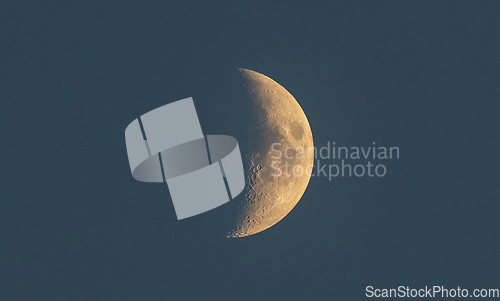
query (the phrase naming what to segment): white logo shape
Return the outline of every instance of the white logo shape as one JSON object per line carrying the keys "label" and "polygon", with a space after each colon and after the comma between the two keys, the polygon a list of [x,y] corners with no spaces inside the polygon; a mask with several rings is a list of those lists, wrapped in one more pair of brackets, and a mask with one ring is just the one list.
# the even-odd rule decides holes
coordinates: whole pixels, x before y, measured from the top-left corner
{"label": "white logo shape", "polygon": [[[187,98],[163,106],[146,113],[128,125],[125,131],[126,145],[129,162],[133,177],[138,181],[149,182],[167,182],[178,220],[211,210],[227,202],[241,193],[245,185],[242,160],[238,144],[234,137],[222,135],[207,135],[205,140],[192,98]],[[226,178],[228,189],[222,177]]]}

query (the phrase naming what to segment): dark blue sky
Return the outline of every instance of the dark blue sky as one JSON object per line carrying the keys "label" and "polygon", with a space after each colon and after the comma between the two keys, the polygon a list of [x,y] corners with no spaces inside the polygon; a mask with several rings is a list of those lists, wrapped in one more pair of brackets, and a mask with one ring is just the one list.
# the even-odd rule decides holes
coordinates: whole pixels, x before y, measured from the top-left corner
{"label": "dark blue sky", "polygon": [[[500,77],[500,4],[495,1],[329,1],[296,3],[259,1],[232,1],[228,3],[152,1],[125,2],[17,1],[0,4],[1,183],[0,198],[0,299],[11,300],[363,300],[366,286],[391,289],[401,285],[415,288],[437,285],[453,288],[498,288],[500,207],[498,160]],[[191,96],[218,67],[244,67],[272,77],[296,97],[310,121],[316,147],[331,141],[348,146],[399,146],[401,159],[386,162],[387,176],[380,178],[313,178],[301,201],[285,219],[267,231],[240,240],[215,239],[203,222],[172,221],[171,203],[166,186],[135,182],[130,175],[124,140],[125,127],[141,114],[172,101]]]}

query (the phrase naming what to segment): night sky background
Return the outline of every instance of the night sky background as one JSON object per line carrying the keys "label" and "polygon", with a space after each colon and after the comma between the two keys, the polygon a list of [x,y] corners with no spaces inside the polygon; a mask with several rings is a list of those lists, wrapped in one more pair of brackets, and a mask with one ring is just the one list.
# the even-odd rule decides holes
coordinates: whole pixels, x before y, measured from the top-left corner
{"label": "night sky background", "polygon": [[[228,3],[207,1],[121,1],[18,1],[0,3],[0,300],[364,300],[366,285],[381,288],[440,286],[451,288],[500,288],[500,191],[499,187],[500,3],[496,1],[286,1],[232,1]],[[211,78],[211,71],[225,67],[242,67],[265,74],[284,86],[298,100],[309,120],[316,146],[324,146],[329,140],[345,146],[399,146],[401,159],[386,161],[387,175],[381,178],[312,178],[303,198],[287,217],[267,231],[239,240],[211,236],[209,219],[176,220],[166,185],[136,182],[130,175],[123,130],[139,115],[170,102],[187,97]],[[200,111],[200,121],[208,123],[211,111]]]}

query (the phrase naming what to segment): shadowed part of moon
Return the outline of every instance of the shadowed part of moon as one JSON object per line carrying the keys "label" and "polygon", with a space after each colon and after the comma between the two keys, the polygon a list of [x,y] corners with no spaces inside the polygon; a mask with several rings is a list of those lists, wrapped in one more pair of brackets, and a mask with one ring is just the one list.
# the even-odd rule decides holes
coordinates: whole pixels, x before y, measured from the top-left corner
{"label": "shadowed part of moon", "polygon": [[246,179],[245,197],[241,199],[237,209],[236,219],[227,235],[229,237],[243,237],[258,233],[271,227],[284,218],[295,206],[301,198],[309,182],[314,160],[313,145],[313,138],[309,123],[301,107],[290,93],[278,83],[265,75],[246,69],[238,69],[243,79],[243,87],[246,98],[242,100],[250,110],[251,120],[246,129],[246,139],[243,143],[247,145],[244,160]]}

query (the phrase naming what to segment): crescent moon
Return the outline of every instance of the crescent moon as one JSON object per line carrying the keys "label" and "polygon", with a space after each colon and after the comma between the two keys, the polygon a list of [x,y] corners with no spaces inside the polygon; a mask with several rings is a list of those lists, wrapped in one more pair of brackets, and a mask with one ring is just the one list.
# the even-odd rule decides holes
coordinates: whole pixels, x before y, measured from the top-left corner
{"label": "crescent moon", "polygon": [[247,97],[246,101],[250,101],[251,105],[252,123],[247,126],[248,149],[244,159],[246,168],[246,187],[245,196],[238,207],[235,221],[227,235],[228,238],[243,237],[261,232],[271,227],[280,221],[295,207],[307,188],[310,178],[314,161],[313,138],[311,129],[306,116],[299,104],[287,90],[271,78],[257,72],[245,69],[238,69],[244,80],[244,87]]}

